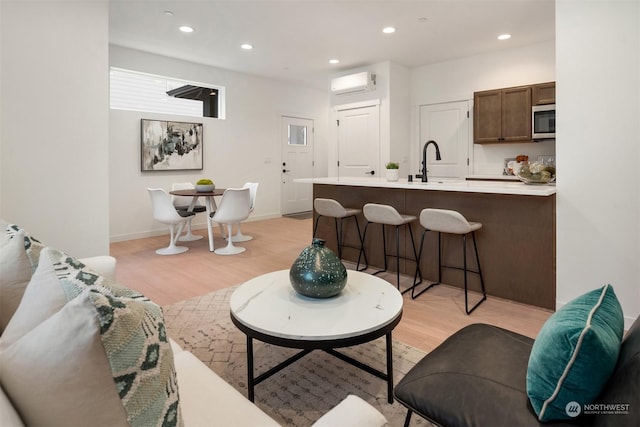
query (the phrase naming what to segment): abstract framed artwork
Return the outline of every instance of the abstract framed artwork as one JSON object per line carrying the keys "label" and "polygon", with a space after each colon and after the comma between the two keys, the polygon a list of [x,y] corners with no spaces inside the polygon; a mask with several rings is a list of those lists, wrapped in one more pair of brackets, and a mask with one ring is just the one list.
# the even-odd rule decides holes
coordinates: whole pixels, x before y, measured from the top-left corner
{"label": "abstract framed artwork", "polygon": [[141,172],[152,171],[203,170],[203,123],[196,123],[141,119]]}

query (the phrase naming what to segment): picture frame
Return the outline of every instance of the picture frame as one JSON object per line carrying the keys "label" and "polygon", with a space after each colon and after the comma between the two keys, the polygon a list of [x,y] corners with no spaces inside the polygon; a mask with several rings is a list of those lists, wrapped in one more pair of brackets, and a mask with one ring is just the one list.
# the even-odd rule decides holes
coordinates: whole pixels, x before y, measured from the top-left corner
{"label": "picture frame", "polygon": [[162,120],[141,119],[141,172],[160,171],[203,170],[203,123],[170,121]]}

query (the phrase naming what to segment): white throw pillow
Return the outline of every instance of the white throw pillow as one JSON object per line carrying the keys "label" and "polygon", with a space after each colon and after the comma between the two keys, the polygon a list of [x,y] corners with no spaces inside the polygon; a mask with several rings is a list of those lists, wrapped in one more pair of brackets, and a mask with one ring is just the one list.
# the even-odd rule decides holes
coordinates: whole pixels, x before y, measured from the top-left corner
{"label": "white throw pillow", "polygon": [[37,268],[24,292],[21,302],[6,327],[0,340],[0,351],[3,350],[61,309],[67,302],[63,289],[59,284],[59,280],[52,263],[48,256],[43,256]]}
{"label": "white throw pillow", "polygon": [[26,287],[30,280],[33,272],[30,261],[25,250],[25,240],[23,231],[20,231],[13,235],[4,234],[0,235],[0,334],[2,334],[6,326],[19,305]]}
{"label": "white throw pillow", "polygon": [[161,308],[139,293],[118,285],[84,268],[82,263],[53,248],[44,248],[37,269],[25,291],[19,306],[0,339],[0,383],[27,425],[97,425],[164,426],[181,425],[177,383],[171,346],[168,341]]}
{"label": "white throw pillow", "polygon": [[75,299],[0,353],[0,382],[26,425],[66,425],[70,426],[93,425],[127,426],[127,418],[112,377],[108,361],[101,344],[99,318],[87,293]]}

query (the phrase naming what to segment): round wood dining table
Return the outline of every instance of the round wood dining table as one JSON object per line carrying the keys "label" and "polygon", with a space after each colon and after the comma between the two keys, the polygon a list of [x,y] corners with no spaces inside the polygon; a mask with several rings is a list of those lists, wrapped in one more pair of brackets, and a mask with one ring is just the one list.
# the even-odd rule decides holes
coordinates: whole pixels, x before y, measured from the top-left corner
{"label": "round wood dining table", "polygon": [[211,221],[212,214],[216,211],[217,207],[214,197],[223,195],[226,189],[222,188],[216,188],[212,191],[202,192],[195,189],[186,189],[170,191],[171,195],[191,197],[193,198],[188,208],[188,212],[193,212],[195,206],[199,197],[204,197],[207,216],[207,226],[209,242],[209,248],[212,253],[214,250],[214,243],[212,226]]}

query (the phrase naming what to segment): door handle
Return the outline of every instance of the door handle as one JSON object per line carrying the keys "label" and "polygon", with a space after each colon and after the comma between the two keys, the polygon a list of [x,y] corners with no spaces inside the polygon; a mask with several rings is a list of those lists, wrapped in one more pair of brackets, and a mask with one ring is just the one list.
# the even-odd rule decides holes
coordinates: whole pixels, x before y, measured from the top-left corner
{"label": "door handle", "polygon": [[282,172],[284,173],[289,172],[292,170],[283,169]]}
{"label": "door handle", "polygon": [[369,171],[364,173],[370,175],[375,175],[375,171],[373,170]]}

